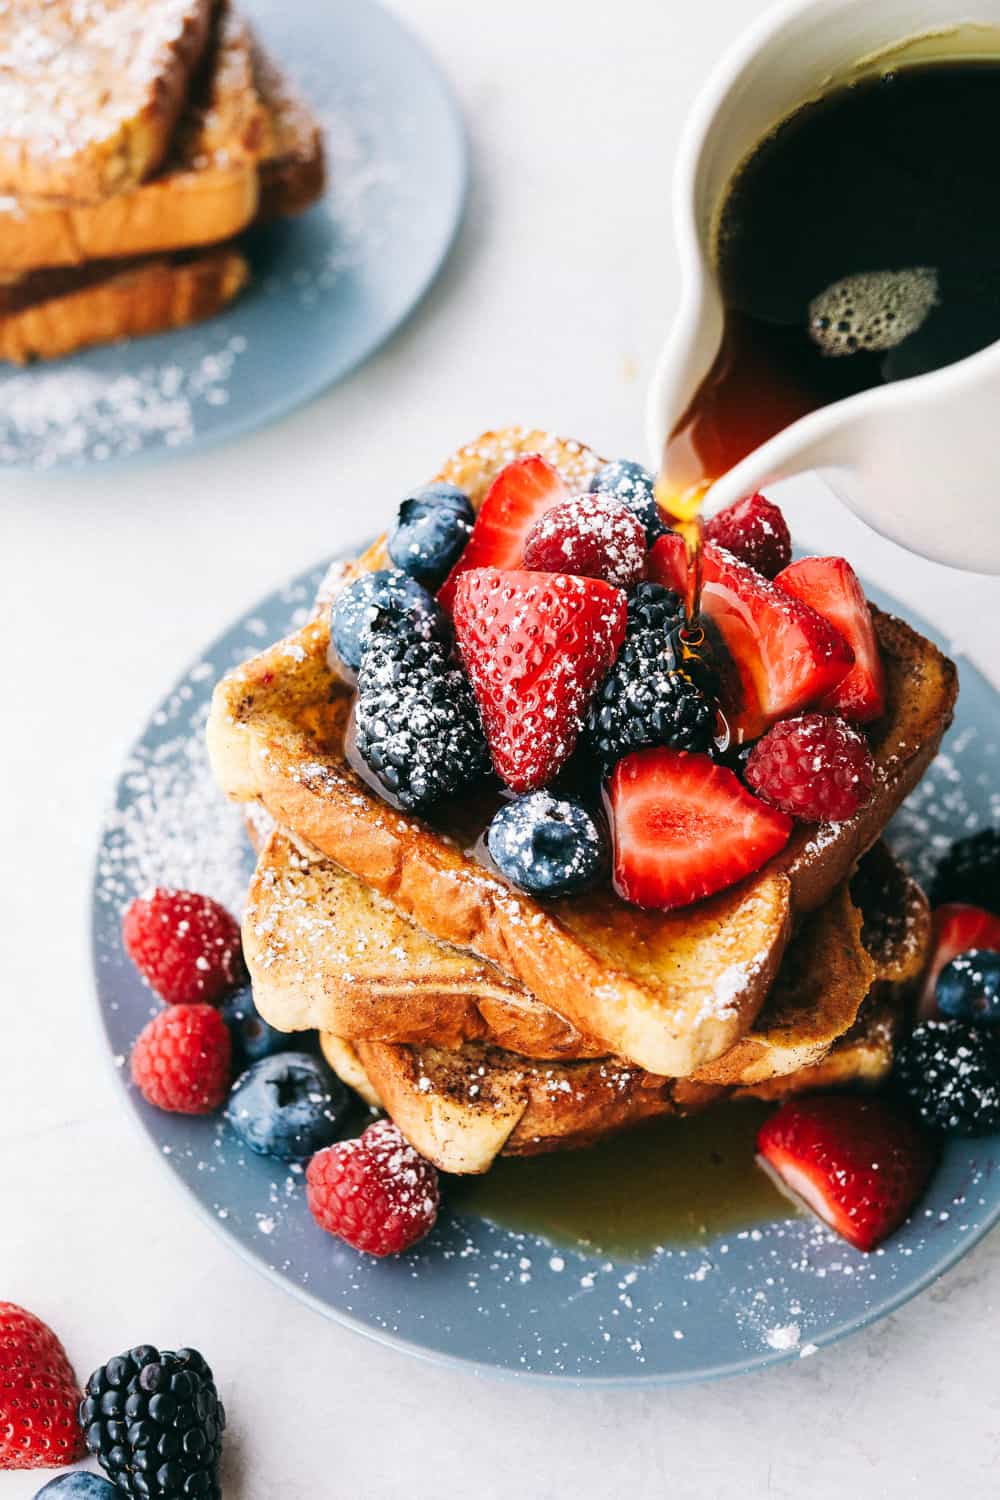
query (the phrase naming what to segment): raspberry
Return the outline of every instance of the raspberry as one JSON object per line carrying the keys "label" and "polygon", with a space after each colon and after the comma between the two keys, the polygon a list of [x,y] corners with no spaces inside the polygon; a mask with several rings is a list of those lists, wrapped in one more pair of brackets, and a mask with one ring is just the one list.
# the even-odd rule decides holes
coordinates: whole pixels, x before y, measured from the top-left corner
{"label": "raspberry", "polygon": [[188,891],[159,888],[133,901],[125,913],[122,926],[124,947],[152,988],[169,1004],[204,1002],[215,1004],[246,982],[238,923],[223,907],[209,897]]}
{"label": "raspberry", "polygon": [[646,536],[643,524],[624,502],[608,494],[587,494],[557,504],[536,522],[526,539],[523,567],[528,570],[599,578],[618,587],[628,588],[642,576],[646,551]]}
{"label": "raspberry", "polygon": [[33,1314],[11,1302],[0,1302],[0,1470],[57,1467],[73,1463],[84,1455],[84,1445],[77,1419],[79,1390],[64,1347],[53,1332]]}
{"label": "raspberry", "polygon": [[174,1005],[149,1022],[134,1044],[131,1060],[132,1077],[147,1102],[167,1111],[188,1114],[210,1113],[222,1105],[227,1096],[231,1071],[231,1041],[229,1031],[219,1011],[207,1004]]}
{"label": "raspberry", "polygon": [[382,1119],[367,1128],[360,1137],[329,1146],[312,1157],[307,1170],[307,1199],[312,1216],[320,1227],[340,1237],[356,1249],[378,1256],[397,1254],[411,1247],[428,1233],[436,1221],[440,1200],[438,1171],[415,1151],[391,1120]]}
{"label": "raspberry", "polygon": [[792,562],[791,539],[787,524],[780,509],[758,492],[730,505],[707,521],[704,530],[704,538],[722,547],[769,579],[773,579]]}
{"label": "raspberry", "polygon": [[814,713],[778,722],[754,747],[746,761],[745,780],[762,799],[804,821],[841,821],[850,818],[870,800],[874,779],[874,764],[869,746],[861,733],[840,719]]}

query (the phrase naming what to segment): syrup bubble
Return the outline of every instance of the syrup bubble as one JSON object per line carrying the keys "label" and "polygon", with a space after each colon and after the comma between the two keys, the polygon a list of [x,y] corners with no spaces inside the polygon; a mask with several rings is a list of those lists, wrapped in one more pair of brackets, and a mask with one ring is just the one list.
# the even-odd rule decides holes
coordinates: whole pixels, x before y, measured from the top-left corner
{"label": "syrup bubble", "polygon": [[842,357],[861,351],[882,352],[893,348],[919,329],[938,301],[938,274],[934,268],[917,267],[894,271],[879,271],[858,273],[834,282],[808,304],[809,335],[827,357]]}

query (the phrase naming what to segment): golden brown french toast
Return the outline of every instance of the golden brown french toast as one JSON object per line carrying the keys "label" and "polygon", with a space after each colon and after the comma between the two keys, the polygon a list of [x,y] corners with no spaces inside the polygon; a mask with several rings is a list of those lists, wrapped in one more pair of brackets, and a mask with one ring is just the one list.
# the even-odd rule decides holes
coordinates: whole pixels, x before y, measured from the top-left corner
{"label": "golden brown french toast", "polygon": [[[431,936],[490,961],[544,1004],[615,1054],[659,1076],[686,1077],[723,1055],[750,1029],[777,972],[795,913],[820,905],[850,872],[859,854],[872,843],[931,758],[951,715],[955,691],[954,667],[906,625],[878,614],[876,623],[889,681],[889,712],[874,737],[878,789],[868,809],[851,822],[797,830],[781,859],[743,883],[696,905],[664,914],[626,906],[606,887],[571,899],[543,903],[514,890],[468,852],[490,813],[436,827],[393,810],[355,772],[347,759],[346,738],[352,691],[328,666],[329,622],[321,617],[228,676],[216,689],[207,737],[220,786],[235,800],[259,800],[282,825],[365,882]],[[583,489],[600,459],[584,447],[538,431],[511,429],[486,435],[457,453],[436,477],[461,485],[477,506],[496,473],[517,455],[538,451],[560,470],[572,488]],[[358,571],[385,564],[384,543],[378,542],[357,563]]]}
{"label": "golden brown french toast", "polygon": [[[525,1155],[585,1145],[653,1116],[693,1113],[725,1097],[778,1100],[822,1087],[875,1086],[889,1071],[909,992],[920,977],[930,942],[929,914],[924,896],[882,845],[873,855],[866,882],[858,887],[874,902],[861,913],[841,890],[828,903],[831,927],[842,928],[845,909],[852,914],[831,955],[829,932],[808,921],[791,944],[784,968],[741,1055],[715,1079],[662,1079],[613,1058],[561,1061],[526,1058],[481,1041],[454,1048],[322,1036],[323,1051],[334,1070],[372,1105],[381,1104],[421,1153],[448,1172],[485,1172],[498,1154]],[[865,992],[857,999],[858,975],[866,981]],[[861,946],[862,923],[871,951]]]}
{"label": "golden brown french toast", "polygon": [[263,222],[300,213],[320,198],[325,188],[326,170],[322,131],[315,117],[285,76],[258,45],[253,58],[255,85],[267,104],[268,118],[267,145],[260,164],[260,196],[258,219]]}
{"label": "golden brown french toast", "polygon": [[190,83],[208,40],[215,0],[39,0],[17,0],[0,8],[0,191],[28,199],[57,199],[69,202],[95,202],[133,188],[152,174],[164,160],[188,96]]}
{"label": "golden brown french toast", "polygon": [[54,358],[88,346],[177,328],[209,318],[226,306],[245,286],[250,271],[242,255],[229,245],[203,251],[133,261],[92,263],[83,270],[37,272],[12,285],[0,287],[0,359],[23,363],[34,358]]}

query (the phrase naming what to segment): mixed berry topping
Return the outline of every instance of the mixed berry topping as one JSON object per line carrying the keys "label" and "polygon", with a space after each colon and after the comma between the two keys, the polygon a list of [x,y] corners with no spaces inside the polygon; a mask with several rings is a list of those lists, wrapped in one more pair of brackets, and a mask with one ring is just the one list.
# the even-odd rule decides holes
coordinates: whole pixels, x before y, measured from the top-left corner
{"label": "mixed berry topping", "polygon": [[1000,917],[1000,828],[987,828],[954,842],[938,866],[930,892],[933,903],[972,903],[989,911]]}
{"label": "mixed berry topping", "polygon": [[140,1345],[108,1361],[91,1375],[78,1413],[88,1448],[121,1493],[137,1500],[220,1500],[219,1462],[226,1419],[210,1367],[197,1350],[160,1351],[151,1345]]}
{"label": "mixed berry topping", "polygon": [[628,588],[642,577],[646,553],[645,529],[635,513],[612,494],[588,494],[559,503],[546,512],[530,531],[525,547],[523,565],[528,570],[600,578],[620,588]]}
{"label": "mixed berry topping", "polygon": [[303,1161],[336,1139],[351,1105],[346,1089],[321,1060],[304,1052],[287,1051],[252,1064],[238,1079],[229,1096],[226,1117],[243,1142],[254,1152],[286,1161]]}
{"label": "mixed berry topping", "polygon": [[447,622],[432,595],[419,583],[403,571],[379,570],[356,578],[336,596],[330,615],[331,667],[336,672],[341,666],[356,674],[360,666],[373,628],[376,624],[386,633],[394,631],[408,638],[429,639],[447,639],[448,633]]}
{"label": "mixed berry topping", "polygon": [[936,986],[938,975],[955,957],[972,949],[1000,950],[1000,917],[973,904],[948,902],[933,909],[932,917],[932,949],[920,1004],[921,1015],[928,1016],[936,1014]]}
{"label": "mixed berry topping", "polygon": [[391,1120],[378,1120],[359,1137],[325,1148],[313,1157],[306,1172],[308,1205],[315,1221],[323,1229],[347,1242],[353,1248],[381,1257],[401,1253],[422,1239],[435,1224],[441,1198],[437,1170],[416,1152]]}
{"label": "mixed berry topping", "polygon": [[901,1092],[927,1126],[946,1134],[980,1136],[1000,1130],[1000,1030],[994,1027],[952,1019],[930,1019],[918,1025],[900,1046],[895,1063],[895,1080]]}
{"label": "mixed berry topping", "polygon": [[993,1025],[1000,1024],[1000,951],[984,949],[970,949],[960,954],[946,964],[937,978],[936,991],[937,1008],[943,1016],[976,1023]]}
{"label": "mixed berry topping", "polygon": [[874,784],[874,761],[864,735],[840,718],[814,713],[778,722],[756,743],[747,759],[744,773],[747,784],[761,798],[800,820],[814,822],[840,822],[852,817],[870,801]]}
{"label": "mixed berry topping", "polygon": [[592,883],[604,872],[607,862],[607,842],[600,822],[580,803],[539,791],[505,802],[489,824],[486,840],[489,854],[500,872],[516,887],[533,894],[552,897],[571,895]]}
{"label": "mixed berry topping", "polygon": [[653,475],[643,466],[634,461],[618,459],[601,466],[593,476],[590,487],[591,491],[612,495],[633,511],[645,528],[647,544],[651,546],[666,529],[664,518],[655,500]]}
{"label": "mixed berry topping", "polygon": [[570,492],[558,471],[539,455],[527,455],[513,461],[500,471],[487,492],[476,518],[469,543],[449,574],[438,595],[439,604],[448,612],[452,610],[460,576],[472,569],[516,569],[522,566],[525,546],[536,523],[557,504],[570,498]]}
{"label": "mixed berry topping", "polygon": [[776,583],[826,620],[839,634],[853,652],[854,663],[839,682],[820,698],[818,707],[839,714],[854,723],[865,723],[881,718],[886,708],[885,676],[870,610],[859,580],[850,564],[841,557],[808,557],[791,564],[776,577]]}
{"label": "mixed berry topping", "polygon": [[450,648],[436,639],[422,639],[380,628],[373,632],[359,666],[355,718],[355,746],[386,794],[407,810],[423,809],[483,779],[488,768],[489,756],[469,682],[452,658]]}
{"label": "mixed berry topping", "polygon": [[768,579],[773,579],[791,563],[792,552],[790,532],[781,510],[761,494],[754,493],[723,509],[704,523],[704,538],[724,548]]}
{"label": "mixed berry topping", "polygon": [[387,550],[393,564],[429,590],[437,589],[461,554],[471,535],[474,519],[473,507],[466,493],[454,485],[440,483],[430,486],[403,500],[387,537]]}

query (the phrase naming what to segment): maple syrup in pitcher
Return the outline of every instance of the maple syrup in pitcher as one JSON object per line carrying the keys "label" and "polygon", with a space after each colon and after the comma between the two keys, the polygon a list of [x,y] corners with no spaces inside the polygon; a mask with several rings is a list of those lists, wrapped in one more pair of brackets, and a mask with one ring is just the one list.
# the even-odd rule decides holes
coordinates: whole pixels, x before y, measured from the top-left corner
{"label": "maple syrup in pitcher", "polygon": [[838,87],[794,112],[757,145],[732,180],[722,203],[715,236],[715,266],[724,306],[724,329],[718,356],[668,440],[656,492],[661,507],[680,524],[693,562],[691,604],[697,609],[700,504],[709,486],[766,440],[808,413],[861,391],[940,368],[1000,339],[1000,154],[996,145],[1000,112],[1000,59],[984,57],[909,63]]}

